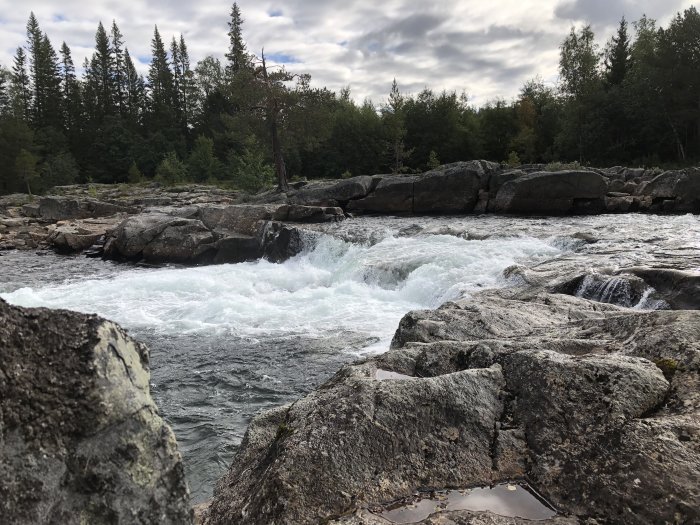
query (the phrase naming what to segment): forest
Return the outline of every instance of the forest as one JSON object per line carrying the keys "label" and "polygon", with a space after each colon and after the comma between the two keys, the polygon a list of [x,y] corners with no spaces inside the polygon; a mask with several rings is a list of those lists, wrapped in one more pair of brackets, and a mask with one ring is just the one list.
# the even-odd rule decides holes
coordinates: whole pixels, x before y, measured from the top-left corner
{"label": "forest", "polygon": [[28,18],[26,43],[17,48],[13,63],[0,68],[0,194],[17,192],[40,193],[54,186],[75,183],[134,183],[153,180],[166,184],[189,182],[221,184],[253,191],[298,178],[339,178],[363,174],[416,172],[459,160],[481,158],[510,164],[576,162],[583,165],[686,166],[700,161],[700,15],[694,7],[677,14],[664,28],[648,17],[629,23],[623,18],[609,42],[598,42],[590,26],[572,28],[560,43],[559,84],[553,88],[536,78],[526,82],[513,100],[498,99],[475,108],[465,93],[425,90],[415,94],[403,94],[396,78],[383,103],[353,101],[349,88],[336,92],[312,86],[309,75],[267,65],[264,54],[256,55],[248,50],[243,35],[244,21],[238,5],[233,3],[228,24],[230,44],[222,60],[211,55],[192,65],[183,35],[174,36],[168,44],[155,27],[151,44],[152,58],[146,77],[139,75],[117,23],[97,26],[94,55],[77,70],[66,41],[57,50],[32,14]]}

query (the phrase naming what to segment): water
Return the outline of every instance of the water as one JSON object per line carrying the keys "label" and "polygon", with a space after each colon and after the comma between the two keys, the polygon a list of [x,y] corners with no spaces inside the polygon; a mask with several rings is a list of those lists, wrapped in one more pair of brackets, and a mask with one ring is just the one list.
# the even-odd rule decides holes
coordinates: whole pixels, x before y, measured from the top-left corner
{"label": "water", "polygon": [[[64,308],[99,314],[120,323],[136,338],[145,341],[151,349],[152,392],[166,420],[173,426],[182,452],[194,503],[210,498],[214,483],[226,470],[251,418],[261,410],[295,400],[323,382],[343,364],[368,354],[385,351],[402,316],[411,309],[432,308],[485,287],[507,285],[500,277],[503,269],[515,263],[528,264],[568,255],[572,248],[582,248],[572,235],[579,231],[593,232],[602,239],[596,246],[614,246],[621,242],[643,244],[661,238],[653,247],[661,253],[684,249],[698,239],[699,225],[693,216],[648,219],[635,215],[610,218],[516,219],[489,216],[461,218],[367,218],[319,227],[326,234],[306,252],[278,266],[265,261],[205,267],[141,267],[75,257],[12,252],[0,256],[0,296],[16,305]],[[654,257],[653,249],[640,250],[640,262]],[[685,257],[689,265],[697,265],[697,258]]]}
{"label": "water", "polygon": [[504,483],[490,487],[484,487],[465,490],[453,490],[433,493],[425,497],[420,497],[415,501],[399,504],[381,512],[381,516],[391,522],[399,524],[415,523],[423,520],[436,511],[456,511],[460,510],[481,511],[490,511],[501,516],[522,518],[532,520],[545,520],[555,516],[556,512],[538,496],[534,492],[527,484]]}

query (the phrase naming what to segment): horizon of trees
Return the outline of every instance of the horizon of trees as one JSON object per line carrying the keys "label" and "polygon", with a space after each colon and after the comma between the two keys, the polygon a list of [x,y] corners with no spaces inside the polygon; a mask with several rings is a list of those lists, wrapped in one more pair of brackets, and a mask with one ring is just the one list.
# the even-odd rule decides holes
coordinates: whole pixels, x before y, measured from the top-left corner
{"label": "horizon of trees", "polygon": [[497,99],[480,108],[472,107],[464,93],[423,91],[411,97],[402,93],[395,79],[386,102],[376,107],[371,101],[354,102],[347,87],[338,93],[310,86],[310,75],[289,73],[284,67],[267,67],[265,56],[249,53],[243,35],[244,19],[235,2],[228,23],[229,46],[223,62],[210,55],[192,66],[184,36],[173,37],[168,46],[155,26],[151,43],[152,61],[145,77],[138,73],[116,21],[107,29],[100,21],[95,36],[95,50],[79,78],[67,43],[56,50],[32,13],[28,19],[26,44],[18,48],[11,66],[0,68],[0,193],[44,191],[53,186],[78,182],[122,183],[155,180],[165,183],[194,182],[226,183],[252,192],[276,183],[283,190],[291,177],[335,178],[361,174],[415,172],[460,160],[481,158],[513,164],[578,161],[582,164],[689,165],[700,160],[700,15],[694,6],[676,15],[664,29],[645,16],[631,25],[623,18],[614,36],[601,46],[590,27],[572,28],[560,46],[560,86],[552,89],[538,79],[526,81],[515,100]]}

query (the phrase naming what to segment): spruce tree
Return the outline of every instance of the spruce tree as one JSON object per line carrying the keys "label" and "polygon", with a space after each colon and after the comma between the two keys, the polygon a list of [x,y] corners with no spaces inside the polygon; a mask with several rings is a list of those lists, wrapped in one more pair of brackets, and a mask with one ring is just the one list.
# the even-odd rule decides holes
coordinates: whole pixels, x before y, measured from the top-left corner
{"label": "spruce tree", "polygon": [[3,67],[0,66],[0,117],[4,116],[9,112],[10,104],[10,90],[11,76],[10,72]]}
{"label": "spruce tree", "polygon": [[108,115],[113,115],[115,111],[114,103],[115,99],[114,92],[114,64],[110,39],[107,34],[102,23],[100,21],[95,37],[96,49],[90,61],[87,71],[87,81],[90,85],[90,89],[94,97],[95,109],[95,117],[97,125]]}
{"label": "spruce tree", "polygon": [[229,38],[229,50],[226,56],[228,62],[226,69],[227,76],[230,78],[234,76],[243,69],[249,66],[250,62],[242,35],[243,20],[240,9],[234,1],[232,8],[230,17],[228,34]]}
{"label": "spruce tree", "polygon": [[29,76],[27,70],[27,57],[23,48],[19,47],[15,55],[12,73],[11,106],[15,118],[29,122],[30,118],[31,104],[31,90]]}
{"label": "spruce tree", "polygon": [[126,96],[127,118],[133,130],[141,123],[141,119],[145,111],[146,98],[145,89],[145,83],[143,77],[139,75],[130,56],[128,48],[125,48],[124,57],[125,63],[126,85]]}
{"label": "spruce tree", "polygon": [[63,112],[65,127],[71,142],[75,143],[80,131],[82,120],[82,110],[80,89],[80,85],[76,78],[74,65],[70,49],[64,41],[60,51],[61,55],[62,75],[61,88],[63,105]]}
{"label": "spruce tree", "polygon": [[123,116],[127,112],[126,103],[127,79],[127,71],[125,59],[124,44],[124,38],[115,21],[113,20],[110,36],[111,41],[112,63],[113,69],[112,74],[114,86],[114,94],[115,104],[119,114]]}
{"label": "spruce tree", "polygon": [[630,56],[630,43],[627,30],[629,26],[623,16],[620,22],[616,35],[611,38],[605,53],[605,81],[608,86],[612,86],[621,85],[625,78],[629,64]]}

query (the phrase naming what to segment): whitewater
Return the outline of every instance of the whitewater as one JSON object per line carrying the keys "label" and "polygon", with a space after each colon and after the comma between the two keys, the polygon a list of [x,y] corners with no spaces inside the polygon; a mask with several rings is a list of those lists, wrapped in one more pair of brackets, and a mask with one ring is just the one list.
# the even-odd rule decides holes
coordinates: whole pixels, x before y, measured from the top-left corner
{"label": "whitewater", "polygon": [[463,298],[483,288],[508,286],[502,271],[513,264],[534,265],[541,261],[566,256],[573,249],[585,249],[575,235],[579,231],[593,232],[612,248],[622,238],[634,244],[663,235],[676,244],[694,238],[698,220],[689,216],[660,219],[634,216],[556,219],[513,219],[492,216],[453,218],[362,218],[319,227],[309,237],[305,251],[280,265],[263,261],[200,267],[150,267],[45,253],[9,252],[0,257],[0,297],[14,304],[68,309],[97,314],[120,323],[132,336],[150,346],[152,393],[165,419],[173,427],[181,449],[194,502],[210,498],[215,483],[229,465],[251,419],[262,410],[294,401],[320,385],[344,364],[373,353],[386,351],[402,316],[411,310],[435,308],[447,301]]}

